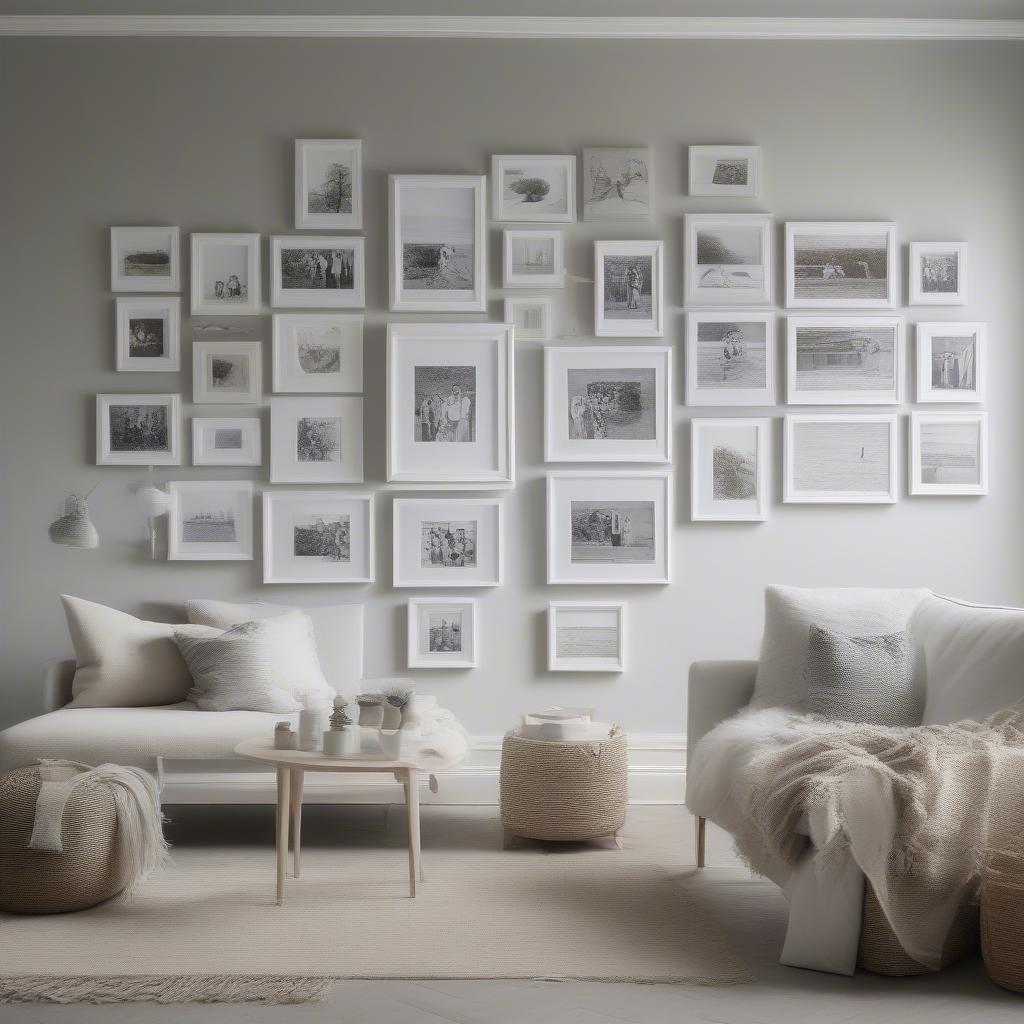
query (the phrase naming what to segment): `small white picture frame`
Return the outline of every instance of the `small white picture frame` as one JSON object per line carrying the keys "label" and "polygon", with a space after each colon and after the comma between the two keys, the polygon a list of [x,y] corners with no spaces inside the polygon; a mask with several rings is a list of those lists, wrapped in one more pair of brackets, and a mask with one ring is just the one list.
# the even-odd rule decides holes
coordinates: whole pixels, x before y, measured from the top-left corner
{"label": "small white picture frame", "polygon": [[180,298],[176,296],[118,297],[115,301],[116,340],[116,370],[122,372],[178,372],[180,368]]}
{"label": "small white picture frame", "polygon": [[192,461],[195,466],[223,465],[240,466],[262,466],[262,429],[260,417],[192,417]]}
{"label": "small white picture frame", "polygon": [[251,481],[241,480],[221,481],[191,480],[168,483],[170,502],[168,525],[168,560],[232,561],[253,559],[253,485]]}
{"label": "small white picture frame", "polygon": [[180,396],[176,394],[148,394],[97,394],[96,399],[96,465],[129,465],[138,466],[181,465],[180,416]]}
{"label": "small white picture frame", "polygon": [[650,221],[652,213],[653,179],[653,150],[649,147],[583,147],[583,193],[582,197],[583,221],[590,222]]}
{"label": "small white picture frame", "polygon": [[409,668],[432,668],[455,669],[472,668],[477,665],[478,633],[477,628],[476,601],[471,599],[447,601],[425,598],[412,598],[407,601],[407,643]]}
{"label": "small white picture frame", "polygon": [[503,288],[563,288],[565,280],[564,249],[563,231],[556,229],[508,229],[503,232]]}
{"label": "small white picture frame", "polygon": [[688,167],[689,195],[694,196],[706,196],[726,198],[755,198],[760,195],[762,173],[760,147],[755,145],[690,145],[688,149]]}
{"label": "small white picture frame", "polygon": [[547,621],[548,645],[548,670],[552,672],[623,673],[626,668],[626,633],[627,607],[624,602],[549,601]]}
{"label": "small white picture frame", "polygon": [[568,223],[576,221],[576,157],[571,155],[566,156],[492,155],[493,220],[499,222]]}
{"label": "small white picture frame", "polygon": [[988,493],[988,417],[986,412],[929,412],[912,412],[910,419],[909,492],[915,496],[938,495],[984,495]]}
{"label": "small white picture frame", "polygon": [[193,400],[194,404],[245,405],[259,404],[262,396],[262,343],[254,341],[195,340],[193,344]]}
{"label": "small white picture frame", "polygon": [[361,314],[299,313],[295,314],[275,314],[272,319],[272,386],[275,393],[357,393],[363,391],[363,339],[364,319]]}
{"label": "small white picture frame", "polygon": [[310,395],[294,397],[275,397],[270,400],[270,483],[315,483],[319,484],[362,483],[364,479],[363,458],[363,397]]}
{"label": "small white picture frame", "polygon": [[192,233],[191,239],[191,314],[196,315],[258,315],[262,312],[260,250],[260,235],[253,233],[224,234]]}
{"label": "small white picture frame", "polygon": [[685,400],[687,405],[712,407],[773,406],[776,400],[776,315],[735,309],[728,312],[694,312],[686,314],[685,369]]}
{"label": "small white picture frame", "polygon": [[347,230],[362,229],[362,141],[355,139],[295,139],[295,229]]}
{"label": "small white picture frame", "polygon": [[772,217],[765,214],[686,214],[684,220],[684,292],[686,306],[730,308],[740,306],[773,306],[772,239]]}
{"label": "small white picture frame", "polygon": [[180,290],[180,242],[179,227],[110,227],[111,292],[176,292]]}
{"label": "small white picture frame", "polygon": [[962,306],[968,303],[968,244],[963,242],[912,242],[909,246],[909,258],[908,279],[911,305],[945,305]]}
{"label": "small white picture frame", "polygon": [[365,306],[364,238],[356,236],[334,235],[272,236],[271,241],[271,305],[278,308],[361,308]]}
{"label": "small white picture frame", "polygon": [[691,422],[691,517],[692,521],[755,522],[767,520],[770,505],[769,480],[771,419],[765,418],[693,418]]}
{"label": "small white picture frame", "polygon": [[987,370],[987,325],[979,322],[921,322],[916,325],[916,359],[917,385],[916,400],[920,403],[978,403],[984,401]]}
{"label": "small white picture frame", "polygon": [[659,241],[595,241],[594,248],[595,287],[595,335],[599,337],[661,337],[664,333],[664,316],[663,243]]}
{"label": "small white picture frame", "polygon": [[504,322],[515,327],[515,341],[534,340],[543,341],[552,338],[553,302],[551,296],[505,296],[503,311]]}

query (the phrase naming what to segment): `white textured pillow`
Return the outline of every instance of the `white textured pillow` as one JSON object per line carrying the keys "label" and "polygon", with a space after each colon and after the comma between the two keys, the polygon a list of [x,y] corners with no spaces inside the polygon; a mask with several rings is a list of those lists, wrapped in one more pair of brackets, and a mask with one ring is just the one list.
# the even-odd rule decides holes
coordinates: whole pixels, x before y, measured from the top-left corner
{"label": "white textured pillow", "polygon": [[295,607],[264,602],[231,602],[209,599],[192,599],[184,602],[189,623],[214,627],[225,630],[244,622],[281,616],[301,610]]}

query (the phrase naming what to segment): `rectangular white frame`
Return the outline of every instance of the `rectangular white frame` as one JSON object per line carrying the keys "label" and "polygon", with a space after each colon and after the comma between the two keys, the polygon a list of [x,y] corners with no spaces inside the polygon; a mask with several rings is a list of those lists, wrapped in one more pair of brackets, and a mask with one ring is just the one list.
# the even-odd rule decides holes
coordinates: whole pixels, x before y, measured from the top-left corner
{"label": "rectangular white frame", "polygon": [[[756,145],[689,145],[688,150],[688,181],[689,195],[718,197],[755,198],[760,195],[762,175],[762,165],[761,148]],[[744,185],[717,185],[713,183],[701,183],[696,181],[696,161],[699,157],[712,158],[740,158],[744,157],[748,159],[748,183]]]}
{"label": "rectangular white frame", "polygon": [[[989,453],[987,412],[982,411],[960,412],[948,412],[928,411],[912,413],[909,420],[909,456],[908,460],[909,480],[909,493],[913,496],[943,495],[950,496],[972,496],[988,494],[988,459]],[[954,483],[938,484],[924,483],[921,478],[920,428],[923,422],[977,423],[979,427],[979,484],[958,484]]]}
{"label": "rectangular white frame", "polygon": [[[192,429],[192,461],[194,466],[262,466],[262,425],[259,417],[202,417],[194,416],[191,421]],[[221,455],[204,453],[202,441],[204,431],[214,431],[223,428],[243,430],[243,447],[236,453],[229,452]]]}
{"label": "rectangular white frame", "polygon": [[[479,637],[477,617],[477,603],[475,599],[467,598],[446,601],[435,598],[410,598],[407,602],[407,668],[434,669],[458,669],[477,667]],[[462,654],[446,653],[435,655],[421,653],[419,643],[422,625],[422,615],[435,610],[439,612],[459,610],[463,613]],[[467,644],[466,615],[469,623],[469,643]]]}
{"label": "rectangular white frame", "polygon": [[[550,295],[523,295],[521,296],[505,296],[503,306],[503,314],[504,322],[514,327],[516,341],[535,340],[549,340],[552,336],[553,301]],[[537,330],[522,328],[517,325],[515,319],[515,306],[537,306],[541,311],[542,327]]]}
{"label": "rectangular white frame", "polygon": [[[181,447],[180,396],[176,394],[123,394],[101,393],[96,395],[96,465],[129,465],[136,466],[181,465]],[[109,407],[113,404],[137,405],[160,404],[167,408],[169,452],[112,453],[109,448]]]}
{"label": "rectangular white frame", "polygon": [[[772,420],[768,418],[692,418],[691,426],[691,521],[760,522],[767,520],[770,506],[770,453]],[[753,427],[757,433],[757,458],[756,462],[757,488],[756,511],[731,514],[721,512],[701,511],[699,507],[700,501],[699,476],[705,467],[701,457],[700,432],[711,427]]]}
{"label": "rectangular white frame", "polygon": [[[327,308],[336,309],[363,308],[365,304],[365,239],[361,236],[325,235],[309,235],[305,236],[272,236],[270,240],[271,246],[271,305],[276,308]],[[282,283],[282,251],[285,246],[289,248],[351,248],[353,252],[353,287],[350,293],[348,289],[319,288],[284,289]]]}
{"label": "rectangular white frame", "polygon": [[[193,404],[233,405],[249,405],[260,404],[262,397],[262,344],[257,341],[195,340],[193,344]],[[218,352],[228,355],[244,356],[249,364],[249,389],[245,392],[219,394],[211,388],[205,374],[206,357]]]}
{"label": "rectangular white frame", "polygon": [[[783,503],[828,504],[894,504],[898,499],[898,417],[896,413],[858,414],[787,414],[784,418]],[[795,455],[793,449],[793,428],[796,424],[808,422],[858,423],[871,422],[882,422],[888,424],[889,454],[889,489],[887,494],[863,492],[841,492],[837,491],[796,493],[792,481]]]}
{"label": "rectangular white frame", "polygon": [[[243,480],[212,481],[208,480],[191,480],[187,481],[172,481],[167,484],[170,497],[168,520],[168,561],[250,561],[254,559],[254,532],[253,485],[251,481]],[[200,492],[216,490],[235,490],[245,495],[247,517],[242,524],[242,537],[237,543],[238,551],[234,553],[204,553],[185,549],[179,537],[180,518],[179,495],[186,491]]]}
{"label": "rectangular white frame", "polygon": [[[909,244],[908,269],[909,305],[944,305],[959,306],[968,305],[968,242],[913,242]],[[920,268],[920,257],[924,255],[949,252],[956,251],[957,259],[958,290],[954,293],[929,293],[922,290]]]}
{"label": "rectangular white frame", "polygon": [[[111,275],[110,292],[178,292],[180,288],[180,234],[178,226],[156,226],[152,227],[119,226],[110,228],[110,259]],[[170,247],[170,274],[166,280],[149,277],[136,277],[126,276],[120,273],[118,256],[122,242],[134,235],[153,232],[168,232]]]}
{"label": "rectangular white frame", "polygon": [[[295,139],[295,229],[357,230],[362,228],[362,141],[357,139]],[[307,191],[307,177],[306,154],[311,149],[333,149],[349,151],[352,171],[351,213],[315,214],[308,212],[306,203]]]}
{"label": "rectangular white frame", "polygon": [[[583,222],[613,224],[650,222],[653,216],[654,188],[655,183],[654,172],[653,148],[649,146],[584,146],[582,153],[581,176],[582,185],[581,208]],[[612,153],[621,154],[641,154],[647,170],[647,185],[648,199],[646,212],[631,216],[627,205],[624,215],[603,216],[587,201],[588,167],[590,158]]]}
{"label": "rectangular white frame", "polygon": [[[139,296],[119,297],[115,300],[116,370],[120,372],[180,372],[180,296]],[[131,356],[129,352],[129,322],[132,317],[142,316],[147,312],[156,312],[164,322],[165,332],[165,355],[157,357]]]}
{"label": "rectangular white frame", "polygon": [[[492,218],[495,222],[556,223],[571,223],[576,221],[576,155],[502,155],[491,155],[491,174],[493,203]],[[555,164],[566,177],[566,213],[538,213],[528,210],[521,212],[505,210],[503,198],[503,167],[508,163]]]}
{"label": "rectangular white frame", "polygon": [[[664,299],[663,242],[659,240],[639,241],[594,241],[594,301],[595,337],[662,337],[664,333]],[[603,260],[608,255],[651,256],[653,276],[651,292],[652,308],[652,317],[649,324],[624,320],[607,320],[604,315],[604,285]]]}
{"label": "rectangular white frame", "polygon": [[[819,406],[834,405],[898,405],[902,401],[905,366],[904,317],[788,316],[786,327],[786,404]],[[844,328],[854,329],[880,326],[890,328],[894,331],[894,388],[890,391],[848,390],[825,390],[801,393],[797,390],[796,381],[797,369],[796,350],[797,332],[802,328]]]}
{"label": "rectangular white frame", "polygon": [[[503,288],[565,288],[564,236],[562,229],[506,229],[503,233]],[[511,245],[516,238],[553,238],[553,271],[549,274],[529,274],[513,273],[511,269]]]}
{"label": "rectangular white frame", "polygon": [[[916,353],[916,399],[917,403],[974,404],[984,401],[987,372],[987,324],[980,322],[949,321],[945,322],[918,322],[915,328]],[[933,341],[937,336],[967,333],[975,335],[975,388],[971,390],[936,390],[931,385],[931,354]]]}
{"label": "rectangular white frame", "polygon": [[[262,286],[260,256],[261,236],[257,233],[192,233],[190,240],[191,252],[191,315],[237,316],[242,315],[260,315],[262,307]],[[244,304],[235,304],[218,300],[204,300],[202,292],[202,249],[208,245],[244,245],[247,250],[247,271],[249,283],[248,295]]]}
{"label": "rectangular white frame", "polygon": [[[687,213],[684,218],[684,299],[686,306],[697,308],[725,308],[774,305],[773,242],[773,220],[770,214],[717,214]],[[714,225],[759,227],[761,231],[761,254],[764,277],[762,288],[754,290],[719,288],[701,288],[697,282],[696,245],[696,233],[701,227]]]}
{"label": "rectangular white frame", "polygon": [[[358,393],[363,391],[363,338],[364,318],[361,314],[314,313],[274,314],[272,318],[272,388],[275,393],[309,394],[318,393]],[[288,352],[286,348],[292,336],[288,333],[303,324],[327,326],[340,323],[344,328],[342,342],[342,372],[338,374],[306,374],[301,377],[290,377],[288,373]]]}
{"label": "rectangular white frame", "polygon": [[[364,482],[364,431],[363,398],[354,396],[303,395],[299,396],[275,397],[270,400],[270,482],[276,484],[335,484]],[[342,458],[339,463],[314,462],[300,463],[289,456],[295,449],[295,437],[293,431],[288,429],[303,412],[316,416],[340,418],[343,439]]]}
{"label": "rectangular white frame", "polygon": [[[743,309],[731,311],[699,311],[686,314],[685,366],[685,404],[694,407],[726,407],[771,406],[776,404],[776,314]],[[742,388],[698,389],[697,382],[699,328],[701,323],[734,323],[756,322],[763,324],[765,329],[765,364],[766,386],[762,388]]]}
{"label": "rectangular white frame", "polygon": [[[626,671],[626,649],[627,605],[623,602],[549,601],[547,620],[548,658],[548,672],[597,672],[620,673]],[[618,635],[617,655],[614,659],[596,658],[566,658],[557,656],[557,643],[558,613],[565,611],[589,611],[607,611],[616,614]]]}

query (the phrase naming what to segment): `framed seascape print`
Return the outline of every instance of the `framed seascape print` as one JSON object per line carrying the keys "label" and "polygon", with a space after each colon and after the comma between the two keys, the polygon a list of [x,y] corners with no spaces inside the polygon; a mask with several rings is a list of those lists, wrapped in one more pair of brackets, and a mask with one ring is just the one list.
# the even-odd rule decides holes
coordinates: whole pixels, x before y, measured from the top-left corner
{"label": "framed seascape print", "polygon": [[787,222],[785,226],[785,249],[786,307],[893,308],[897,305],[898,277],[896,229],[894,224],[883,222]]}
{"label": "framed seascape print", "polygon": [[261,311],[260,234],[202,234],[192,233],[191,238],[191,311],[193,315],[258,315]]}
{"label": "framed seascape print", "polygon": [[476,602],[470,598],[449,602],[417,598],[407,601],[408,668],[471,668],[477,665]]}
{"label": "framed seascape print", "polygon": [[389,249],[390,309],[397,312],[486,312],[487,265],[486,254],[485,211],[486,178],[482,176],[389,175]]}
{"label": "framed seascape print", "polygon": [[691,145],[688,152],[689,192],[690,196],[737,197],[754,198],[760,195],[761,173],[761,151],[759,146]]}
{"label": "framed seascape print", "polygon": [[545,460],[551,462],[672,462],[672,351],[670,347],[620,346],[576,346],[545,348]]}
{"label": "framed seascape print", "polygon": [[374,498],[372,494],[323,489],[314,491],[284,490],[263,492],[263,583],[268,584],[373,583],[375,573]]}
{"label": "framed seascape print", "polygon": [[503,288],[564,288],[564,243],[562,231],[555,229],[526,230],[510,229],[503,232]]}
{"label": "framed seascape print", "polygon": [[693,406],[770,406],[775,404],[775,335],[776,319],[774,314],[740,311],[718,313],[688,313],[686,319],[685,365],[686,404]]}
{"label": "framed seascape print", "polygon": [[511,487],[514,482],[514,329],[509,325],[481,323],[441,324],[392,324],[388,326],[387,371],[387,478],[390,482],[450,489]]}
{"label": "framed seascape print", "polygon": [[606,672],[622,673],[625,669],[626,604],[622,602],[596,602],[566,601],[548,603],[548,671]]}
{"label": "framed seascape print", "polygon": [[769,498],[769,452],[771,420],[766,418],[704,419],[691,419],[691,519],[695,521],[763,521],[768,518]]}
{"label": "framed seascape print", "polygon": [[168,560],[253,560],[253,484],[249,481],[223,481],[193,480],[169,483],[170,503],[168,527]]}
{"label": "framed seascape print", "polygon": [[759,214],[686,214],[685,219],[685,262],[684,269],[686,305],[727,307],[753,305],[771,305],[773,300],[772,255],[772,221],[770,216]]}
{"label": "framed seascape print", "polygon": [[786,351],[787,403],[794,405],[895,405],[901,401],[904,372],[904,322],[902,317],[791,317],[787,318]]}
{"label": "framed seascape print", "polygon": [[503,505],[499,499],[396,499],[393,504],[393,586],[398,587],[480,587],[501,585],[503,572]]}
{"label": "framed seascape print", "polygon": [[944,243],[913,242],[909,248],[909,265],[910,305],[967,305],[967,243],[954,242]]}
{"label": "framed seascape print", "polygon": [[493,219],[497,221],[552,222],[574,222],[576,218],[576,156],[541,156],[493,155],[492,160]]}
{"label": "framed seascape print", "polygon": [[358,229],[362,228],[362,197],[361,140],[295,139],[295,229],[320,229],[335,230]]}
{"label": "framed seascape print", "polygon": [[911,495],[983,495],[988,493],[988,429],[987,414],[983,412],[942,413],[914,412],[910,418],[910,475],[909,488]]}
{"label": "framed seascape print", "polygon": [[111,292],[177,292],[180,288],[180,251],[179,228],[175,227],[111,227]]}
{"label": "framed seascape print", "polygon": [[895,503],[897,499],[897,471],[898,447],[896,414],[791,414],[784,418],[784,503]]}
{"label": "framed seascape print", "polygon": [[178,372],[180,368],[180,297],[119,297],[115,304],[116,334],[116,369],[120,371],[143,372]]}
{"label": "framed seascape print", "polygon": [[262,433],[261,420],[257,417],[192,417],[193,465],[200,466],[213,465],[262,466]]}
{"label": "framed seascape print", "polygon": [[550,296],[523,296],[519,297],[505,297],[504,302],[504,322],[515,326],[515,340],[549,340],[552,335],[552,300]]}
{"label": "framed seascape print", "polygon": [[302,396],[271,399],[270,482],[275,483],[363,483],[363,399],[359,397]]}
{"label": "framed seascape print", "polygon": [[595,335],[600,336],[631,337],[661,337],[663,332],[663,243],[659,241],[596,241],[594,245],[595,257]]}
{"label": "framed seascape print", "polygon": [[259,404],[262,394],[262,346],[260,342],[248,341],[198,341],[193,341],[193,402],[197,404]]}
{"label": "framed seascape print", "polygon": [[944,323],[917,323],[916,331],[917,402],[922,403],[976,403],[984,400],[987,355],[986,348],[986,325],[982,323],[948,322]]}
{"label": "framed seascape print", "polygon": [[329,393],[361,392],[363,388],[363,318],[361,314],[300,313],[296,314],[275,314],[272,319],[272,379],[274,392]]}
{"label": "framed seascape print", "polygon": [[667,472],[560,471],[547,473],[547,555],[549,584],[663,584],[671,581],[671,475]]}
{"label": "framed seascape print", "polygon": [[176,394],[97,394],[96,399],[96,441],[97,465],[135,465],[139,466],[180,465],[180,397]]}
{"label": "framed seascape print", "polygon": [[362,308],[365,304],[364,265],[364,238],[352,236],[276,236],[271,238],[271,304],[276,307],[307,307]]}
{"label": "framed seascape print", "polygon": [[652,178],[653,156],[651,147],[583,147],[583,221],[648,221],[651,217]]}

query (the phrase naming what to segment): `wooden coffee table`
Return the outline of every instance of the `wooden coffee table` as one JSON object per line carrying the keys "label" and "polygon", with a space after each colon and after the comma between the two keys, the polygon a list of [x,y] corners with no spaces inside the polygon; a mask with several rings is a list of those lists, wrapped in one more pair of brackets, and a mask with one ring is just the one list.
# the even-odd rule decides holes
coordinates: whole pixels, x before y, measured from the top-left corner
{"label": "wooden coffee table", "polygon": [[409,840],[409,872],[410,896],[415,898],[421,875],[420,853],[419,770],[413,763],[385,759],[371,754],[359,754],[341,758],[328,757],[318,752],[275,749],[270,741],[259,737],[241,742],[235,749],[237,756],[261,762],[274,767],[277,775],[277,813],[276,820],[277,872],[277,905],[283,904],[290,823],[291,827],[293,858],[293,877],[300,877],[301,813],[304,773],[308,771],[351,773],[390,773],[404,787],[408,818]]}

